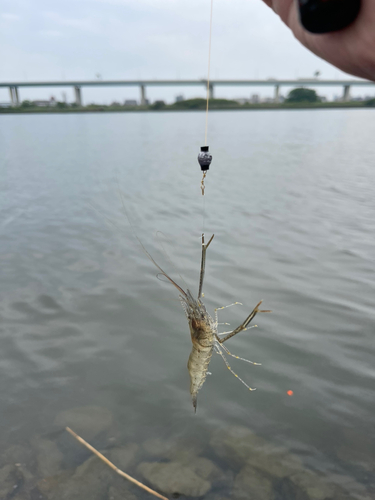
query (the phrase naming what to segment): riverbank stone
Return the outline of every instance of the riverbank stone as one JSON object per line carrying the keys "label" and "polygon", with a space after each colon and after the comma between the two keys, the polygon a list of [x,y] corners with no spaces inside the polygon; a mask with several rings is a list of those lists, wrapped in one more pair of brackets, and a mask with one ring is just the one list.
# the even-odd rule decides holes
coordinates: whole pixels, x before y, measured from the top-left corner
{"label": "riverbank stone", "polygon": [[259,452],[263,453],[272,453],[276,451],[281,451],[276,446],[268,442],[264,439],[258,436],[249,429],[242,426],[238,426],[234,427],[229,427],[225,429],[219,429],[213,432],[210,442],[210,445],[217,455],[221,458],[227,459],[230,462],[238,466],[244,465],[248,458]]}
{"label": "riverbank stone", "polygon": [[124,484],[123,485],[111,486],[110,485],[107,497],[107,500],[137,500],[137,496],[133,493],[129,491],[128,487]]}
{"label": "riverbank stone", "polygon": [[203,446],[198,441],[190,440],[188,441],[183,439],[171,440],[163,440],[159,438],[152,438],[143,442],[142,447],[146,455],[159,460],[164,459],[175,461],[190,463],[193,460],[203,452]]}
{"label": "riverbank stone", "polygon": [[229,466],[233,464],[238,467],[248,465],[273,478],[284,478],[300,472],[304,470],[302,462],[299,457],[288,452],[285,448],[273,444],[258,436],[245,427],[230,427],[230,428],[214,432],[210,442],[211,447],[220,458],[226,460]]}
{"label": "riverbank stone", "polygon": [[92,456],[76,469],[73,475],[68,477],[64,474],[43,480],[38,483],[38,487],[48,500],[81,500],[85,499],[94,500],[103,500],[107,494],[110,483],[115,473],[96,456]]}
{"label": "riverbank stone", "polygon": [[166,463],[154,462],[144,462],[139,465],[137,470],[150,485],[155,489],[167,495],[182,495],[190,497],[200,497],[206,494],[211,488],[211,483],[206,479],[199,476],[195,470],[195,466],[191,466],[178,462],[170,462]]}
{"label": "riverbank stone", "polygon": [[[95,455],[93,455],[73,471],[67,471],[47,478],[38,482],[38,487],[41,493],[49,500],[102,500],[108,496],[110,485],[120,491],[126,492],[122,498],[129,498],[129,500],[133,500],[131,493],[126,490],[118,480],[120,479],[116,473]],[[128,445],[103,451],[101,452],[120,469],[127,473],[129,467],[135,464],[139,445],[135,444]]]}
{"label": "riverbank stone", "polygon": [[57,474],[62,470],[63,454],[59,449],[56,443],[50,440],[38,437],[34,437],[31,441],[32,448],[34,449],[36,457],[37,469],[38,475],[42,478],[52,476]]}
{"label": "riverbank stone", "polygon": [[126,472],[129,467],[135,464],[136,460],[136,457],[140,447],[134,443],[130,443],[130,444],[108,450],[102,452],[102,454],[117,466],[120,469]]}
{"label": "riverbank stone", "polygon": [[249,465],[245,465],[235,479],[232,494],[232,498],[236,500],[247,500],[251,499],[258,500],[274,500],[275,496],[272,481],[268,478],[264,476],[256,469]]}
{"label": "riverbank stone", "polygon": [[1,466],[8,464],[21,464],[24,466],[30,467],[30,466],[34,459],[31,447],[19,444],[14,444],[8,448],[1,454],[0,465]]}
{"label": "riverbank stone", "polygon": [[325,478],[320,476],[312,471],[305,470],[289,477],[290,481],[291,481],[301,490],[305,492],[309,500],[329,500],[334,499],[343,498],[340,494],[338,497],[338,489],[335,485],[328,482]]}
{"label": "riverbank stone", "polygon": [[8,464],[0,469],[0,498],[3,499],[9,498],[13,493],[14,495],[16,491],[22,483],[22,477],[19,471],[15,465]]}
{"label": "riverbank stone", "polygon": [[88,441],[92,439],[100,433],[108,429],[112,424],[113,420],[111,412],[104,408],[97,406],[83,406],[66,410],[58,414],[55,419],[55,425],[62,427],[68,427]]}
{"label": "riverbank stone", "polygon": [[283,450],[275,451],[272,453],[259,450],[252,455],[248,455],[246,462],[247,464],[256,468],[266,474],[280,479],[288,477],[304,470],[302,462],[298,456],[288,453]]}

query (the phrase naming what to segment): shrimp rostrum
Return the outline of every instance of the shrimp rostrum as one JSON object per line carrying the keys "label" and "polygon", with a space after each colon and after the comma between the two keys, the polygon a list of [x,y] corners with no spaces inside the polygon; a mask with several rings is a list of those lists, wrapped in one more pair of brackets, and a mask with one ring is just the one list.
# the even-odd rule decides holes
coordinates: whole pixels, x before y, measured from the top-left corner
{"label": "shrimp rostrum", "polygon": [[[214,234],[205,245],[204,234],[202,234],[202,253],[198,296],[196,300],[189,290],[184,290],[173,280],[168,276],[148,253],[147,254],[166,279],[177,288],[180,293],[180,300],[188,321],[189,325],[192,343],[192,348],[187,365],[190,377],[190,392],[195,412],[197,407],[197,396],[206,378],[210,361],[213,353],[215,352],[221,356],[230,372],[244,384],[250,391],[255,390],[246,384],[232,369],[227,360],[225,354],[255,365],[259,364],[232,354],[223,344],[239,332],[246,331],[257,313],[272,312],[267,310],[260,310],[261,300],[243,322],[236,328],[232,331],[221,333],[218,332],[218,318],[217,311],[228,306],[215,309],[215,318],[211,317],[202,301],[202,293],[205,271],[206,255],[206,251],[213,239]],[[241,304],[237,302],[231,305]]]}

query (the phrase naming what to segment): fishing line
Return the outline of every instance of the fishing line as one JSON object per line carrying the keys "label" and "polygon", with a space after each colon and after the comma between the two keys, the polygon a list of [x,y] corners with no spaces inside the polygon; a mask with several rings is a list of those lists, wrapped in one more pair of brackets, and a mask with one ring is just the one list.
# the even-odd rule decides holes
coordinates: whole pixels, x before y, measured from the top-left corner
{"label": "fishing line", "polygon": [[202,202],[203,205],[202,210],[202,231],[204,234],[205,224],[205,201],[204,197],[205,191],[205,180],[212,158],[211,154],[208,152],[209,148],[207,145],[208,127],[208,113],[209,109],[210,89],[210,74],[211,52],[212,29],[213,9],[213,0],[211,0],[210,11],[210,22],[209,37],[208,60],[207,76],[206,99],[205,128],[205,141],[198,156],[198,161],[201,167],[203,174],[200,186],[203,199]]}
{"label": "fishing line", "polygon": [[208,60],[207,82],[206,97],[206,112],[205,133],[205,146],[207,146],[207,141],[208,121],[209,98],[210,86],[209,88],[210,73],[211,51],[212,28],[213,8],[213,0],[211,0],[210,21],[209,43]]}

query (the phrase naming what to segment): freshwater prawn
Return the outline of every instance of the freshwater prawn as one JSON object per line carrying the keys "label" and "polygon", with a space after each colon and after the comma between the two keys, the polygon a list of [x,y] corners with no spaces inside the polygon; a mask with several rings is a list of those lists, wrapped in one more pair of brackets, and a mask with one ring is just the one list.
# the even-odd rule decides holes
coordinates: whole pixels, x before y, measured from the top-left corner
{"label": "freshwater prawn", "polygon": [[[188,289],[185,290],[181,287],[161,268],[147,251],[141,243],[142,247],[148,257],[159,270],[162,275],[180,292],[179,298],[186,315],[188,322],[191,336],[192,348],[187,365],[190,377],[190,392],[195,413],[197,408],[197,399],[198,393],[204,383],[208,373],[208,369],[211,358],[214,352],[221,356],[229,371],[237,378],[251,391],[256,390],[248,385],[233,371],[226,358],[224,352],[228,355],[255,365],[260,365],[260,364],[232,354],[224,345],[225,342],[241,331],[246,331],[250,323],[258,313],[272,312],[268,310],[260,310],[261,300],[243,322],[231,332],[218,333],[218,310],[238,304],[239,302],[215,309],[215,317],[213,318],[207,311],[202,299],[203,295],[202,291],[205,272],[206,256],[206,251],[215,236],[213,234],[207,244],[205,244],[204,234],[202,234],[202,247],[201,264],[198,296],[196,300]],[[248,328],[255,327],[255,325]]]}

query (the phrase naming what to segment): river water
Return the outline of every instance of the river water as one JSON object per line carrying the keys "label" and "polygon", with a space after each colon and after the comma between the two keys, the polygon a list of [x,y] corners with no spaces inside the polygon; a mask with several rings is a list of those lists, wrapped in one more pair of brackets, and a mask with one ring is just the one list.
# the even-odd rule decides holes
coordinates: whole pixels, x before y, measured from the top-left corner
{"label": "river water", "polygon": [[[205,135],[203,112],[39,115],[6,115],[0,120],[0,205],[1,211],[0,330],[1,449],[17,444],[27,447],[39,436],[58,442],[59,449],[78,448],[78,443],[62,444],[55,418],[74,407],[97,406],[110,412],[112,423],[109,433],[95,442],[105,448],[107,441],[143,443],[147,440],[198,442],[202,454],[236,476],[242,465],[229,465],[217,458],[209,443],[215,433],[245,429],[298,457],[306,469],[345,487],[350,498],[375,498],[375,452],[374,429],[375,400],[374,337],[375,309],[375,167],[375,123],[373,110],[211,112],[208,139],[213,158],[203,199],[200,189],[201,175],[196,157]],[[204,300],[208,310],[238,301],[244,304],[220,311],[220,320],[237,327],[261,298],[272,314],[257,315],[256,327],[228,341],[230,352],[263,364],[257,367],[234,359],[231,367],[257,391],[250,393],[226,368],[220,356],[213,356],[208,379],[200,392],[196,415],[190,401],[187,362],[191,347],[188,326],[175,289],[156,277],[157,270],[139,247],[135,233],[152,256],[175,281],[197,294],[202,232],[216,235],[208,251]],[[64,457],[65,470],[77,465],[73,450]],[[223,496],[232,494],[222,486]]]}

